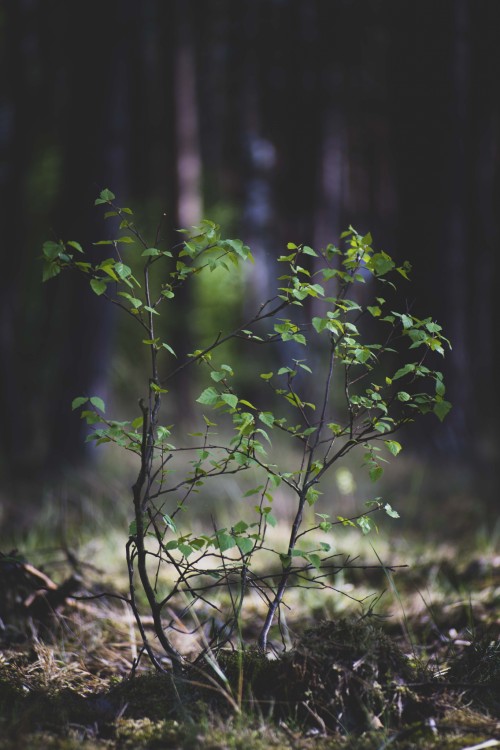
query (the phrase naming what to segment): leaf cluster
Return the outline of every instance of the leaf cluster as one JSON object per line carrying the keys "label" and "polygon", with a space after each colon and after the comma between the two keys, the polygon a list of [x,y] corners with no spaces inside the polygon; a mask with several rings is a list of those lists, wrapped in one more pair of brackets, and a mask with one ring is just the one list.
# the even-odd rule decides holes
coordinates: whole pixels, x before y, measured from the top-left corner
{"label": "leaf cluster", "polygon": [[[138,346],[146,346],[151,356],[146,388],[136,419],[126,422],[107,419],[103,401],[97,396],[77,396],[71,405],[92,428],[88,439],[99,444],[111,442],[138,455],[139,467],[133,490],[133,513],[127,546],[131,604],[143,634],[146,652],[155,660],[137,607],[135,591],[137,573],[152,612],[157,638],[175,664],[183,662],[165,633],[163,614],[182,594],[192,602],[183,614],[188,618],[194,604],[213,607],[212,592],[227,586],[231,605],[223,641],[239,630],[238,618],[246,592],[252,588],[266,602],[267,614],[258,639],[263,650],[291,581],[321,589],[330,585],[333,564],[332,530],[338,526],[354,526],[366,534],[375,527],[372,515],[380,510],[395,518],[398,513],[380,497],[367,501],[366,510],[352,518],[316,511],[312,524],[306,520],[320,502],[332,509],[336,503],[324,478],[351,450],[360,448],[371,481],[380,479],[387,456],[396,457],[403,447],[392,435],[418,415],[432,413],[442,421],[452,406],[445,398],[444,374],[432,364],[451,346],[437,322],[401,311],[388,301],[398,284],[409,281],[410,264],[397,265],[386,252],[374,250],[371,234],[360,235],[352,226],[341,235],[339,247],[330,245],[320,251],[290,242],[279,261],[283,268],[274,297],[263,301],[253,316],[214,334],[211,343],[191,352],[184,361],[178,361],[173,347],[158,334],[157,319],[162,315],[175,315],[177,291],[194,276],[218,269],[228,273],[241,262],[253,261],[250,249],[239,240],[222,238],[220,227],[209,220],[180,233],[184,237],[174,248],[163,248],[158,233],[153,242],[146,241],[136,226],[132,209],[116,206],[114,193],[103,189],[95,205],[105,207],[104,219],[119,219],[119,237],[94,243],[111,254],[93,263],[77,241],[46,242],[43,246],[44,282],[67,270],[87,278],[91,292],[117,306],[139,324]],[[193,519],[207,481],[245,473],[252,477],[250,490],[242,493],[244,513],[229,525],[196,531]],[[160,408],[177,377],[186,377],[195,364],[205,373],[206,383],[196,399],[202,426],[188,436],[175,434],[175,425],[161,423]],[[235,376],[243,364],[221,360],[222,345],[236,339],[251,358],[264,344],[284,365],[259,374],[261,386],[252,403],[237,389]],[[268,530],[281,522],[272,511],[275,492],[285,493],[294,518],[286,530],[287,544],[281,549],[268,544]],[[297,466],[283,467],[273,460],[273,443],[278,435],[299,449]],[[173,569],[176,578],[168,593],[160,593],[160,570]],[[258,567],[262,553],[273,555],[277,563],[271,572]],[[128,254],[142,259],[142,279],[134,276]],[[314,371],[319,352],[322,368]],[[304,358],[296,358],[297,348],[304,350]],[[364,332],[368,320],[371,338]]]}

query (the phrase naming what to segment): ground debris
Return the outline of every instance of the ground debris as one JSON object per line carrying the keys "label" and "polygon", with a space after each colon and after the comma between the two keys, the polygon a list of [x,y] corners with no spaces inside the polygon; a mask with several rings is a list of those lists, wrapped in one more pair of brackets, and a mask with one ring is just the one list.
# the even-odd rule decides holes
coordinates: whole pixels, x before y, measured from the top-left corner
{"label": "ground debris", "polygon": [[348,618],[322,622],[306,631],[293,650],[283,656],[283,689],[289,700],[305,707],[310,712],[320,717],[327,727],[345,732],[360,732],[384,726],[400,726],[403,722],[423,720],[432,714],[433,706],[409,688],[407,684],[417,681],[416,672],[403,652],[383,631],[375,618]]}
{"label": "ground debris", "polygon": [[15,549],[8,553],[0,553],[0,644],[4,646],[10,643],[21,642],[27,638],[33,624],[47,627],[52,617],[83,584],[79,575],[73,574],[66,578],[58,585],[43,571],[26,561]]}

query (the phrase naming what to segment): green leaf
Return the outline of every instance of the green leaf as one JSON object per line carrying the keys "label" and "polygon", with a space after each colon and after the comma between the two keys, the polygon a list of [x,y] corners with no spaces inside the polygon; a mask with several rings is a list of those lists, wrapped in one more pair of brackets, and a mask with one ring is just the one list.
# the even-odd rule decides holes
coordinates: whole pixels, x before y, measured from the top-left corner
{"label": "green leaf", "polygon": [[116,196],[109,189],[105,189],[100,192],[99,198],[96,199],[94,205],[99,205],[105,203],[110,202],[115,199]]}
{"label": "green leaf", "polygon": [[233,409],[235,409],[238,403],[238,399],[236,395],[229,393],[225,393],[221,394],[220,399],[227,404]]}
{"label": "green leaf", "polygon": [[321,563],[322,563],[321,559],[319,555],[315,553],[308,553],[306,557],[306,558],[318,571],[321,567]]}
{"label": "green leaf", "polygon": [[336,269],[325,268],[321,270],[321,271],[323,278],[326,281],[339,275],[339,271]]}
{"label": "green leaf", "polygon": [[321,333],[327,326],[329,321],[325,318],[315,317],[313,317],[312,322],[312,324],[315,329],[317,333]]}
{"label": "green leaf", "polygon": [[436,378],[436,394],[439,396],[444,396],[446,390],[443,382],[440,378]]}
{"label": "green leaf", "polygon": [[128,301],[129,301],[132,306],[136,309],[140,308],[143,304],[141,300],[137,298],[134,298],[133,296],[126,292],[120,291],[122,292],[118,292],[118,295],[121,296]]}
{"label": "green leaf", "polygon": [[439,419],[442,422],[452,408],[452,404],[450,402],[443,400],[439,400],[435,405],[433,410],[436,415]]}
{"label": "green leaf", "polygon": [[207,546],[208,538],[204,536],[199,537],[191,538],[190,539],[190,545],[197,551],[201,549],[205,546]]}
{"label": "green leaf", "polygon": [[[318,257],[318,255],[311,247],[307,246],[303,246],[302,249],[302,253],[306,255],[317,257]],[[293,248],[289,248],[287,249],[291,249]]]}
{"label": "green leaf", "polygon": [[54,262],[45,262],[43,267],[42,276],[42,282],[45,282],[50,279],[58,275],[61,271],[61,266]]}
{"label": "green leaf", "polygon": [[411,271],[411,264],[407,261],[405,261],[401,267],[396,268],[397,272],[407,280],[409,280],[408,272]]}
{"label": "green leaf", "polygon": [[400,391],[397,395],[398,400],[402,402],[406,402],[410,401],[411,397],[408,393],[404,391]]}
{"label": "green leaf", "polygon": [[352,520],[339,515],[338,514],[337,519],[344,526],[355,527],[356,525]]}
{"label": "green leaf", "polygon": [[383,472],[383,468],[376,464],[371,466],[369,470],[369,475],[372,482],[376,481],[382,476]]}
{"label": "green leaf", "polygon": [[373,521],[367,516],[363,516],[356,520],[357,522],[363,533],[363,534],[367,534],[371,532],[374,527]]}
{"label": "green leaf", "polygon": [[249,527],[249,526],[245,521],[240,521],[232,527],[233,532],[239,534],[244,533]]}
{"label": "green leaf", "polygon": [[95,294],[99,296],[103,294],[106,291],[107,285],[105,281],[101,279],[94,278],[90,280],[90,285]]}
{"label": "green leaf", "polygon": [[216,536],[217,538],[217,545],[220,551],[224,552],[236,546],[236,541],[234,537],[222,530],[217,532]]}
{"label": "green leaf", "polygon": [[254,422],[254,418],[252,414],[248,412],[241,412],[236,414],[234,418],[234,422],[235,426],[240,433],[246,435],[250,434],[253,430]]}
{"label": "green leaf", "polygon": [[142,258],[143,257],[157,256],[160,255],[160,251],[156,248],[146,248],[141,254]]}
{"label": "green leaf", "polygon": [[245,399],[241,399],[240,398],[239,403],[250,408],[254,410],[256,410],[256,407],[251,403]]}
{"label": "green leaf", "polygon": [[386,253],[382,252],[383,253],[375,253],[372,257],[371,261],[367,265],[373,269],[374,273],[378,276],[382,276],[386,274],[394,268],[395,264],[393,260]]}
{"label": "green leaf", "polygon": [[313,285],[308,285],[306,288],[309,294],[314,297],[318,296],[324,296],[324,288],[319,284],[311,284]]}
{"label": "green leaf", "polygon": [[78,397],[72,400],[72,410],[74,410],[87,403],[89,399],[87,398],[89,397]]}
{"label": "green leaf", "polygon": [[157,384],[151,381],[150,385],[150,389],[156,393],[162,393],[160,394],[168,393],[168,390],[163,388]]}
{"label": "green leaf", "polygon": [[132,272],[130,267],[120,262],[119,262],[115,264],[114,268],[119,277],[124,280],[130,276]]}
{"label": "green leaf", "polygon": [[217,390],[213,387],[209,387],[204,390],[196,400],[198,403],[206,405],[214,405],[220,401],[220,396]]}
{"label": "green leaf", "polygon": [[267,524],[273,528],[277,526],[277,520],[273,514],[269,512],[265,514],[265,519]]}
{"label": "green leaf", "polygon": [[403,367],[397,370],[395,374],[392,376],[392,380],[395,380],[399,379],[412,372],[415,372],[416,366],[415,364],[408,364]]}
{"label": "green leaf", "polygon": [[164,348],[175,357],[177,357],[174,350],[166,343],[164,341],[162,344],[163,349]]}
{"label": "green leaf", "polygon": [[392,440],[388,440],[384,441],[388,449],[392,455],[397,456],[402,449],[402,447],[400,443],[396,441]]}
{"label": "green leaf", "polygon": [[94,396],[89,399],[91,404],[96,408],[103,412],[104,414],[105,410],[105,406],[104,402],[101,398]]}
{"label": "green leaf", "polygon": [[115,272],[113,266],[109,264],[107,264],[101,266],[103,271],[115,281],[118,282],[118,277]]}
{"label": "green leaf", "polygon": [[236,538],[236,543],[242,554],[249,554],[253,548],[255,543],[253,539],[246,537]]}
{"label": "green leaf", "polygon": [[84,251],[80,244],[81,243],[79,243],[75,241],[68,241],[66,244],[70,246],[76,250],[81,253],[85,252]]}
{"label": "green leaf", "polygon": [[259,415],[259,419],[267,426],[271,428],[274,426],[275,419],[274,415],[270,412],[260,412]]}
{"label": "green leaf", "polygon": [[388,515],[393,518],[398,518],[400,517],[399,513],[392,508],[390,504],[386,503],[384,506],[384,509],[387,514]]}
{"label": "green leaf", "polygon": [[221,371],[212,371],[210,374],[211,379],[215,381],[215,382],[219,382],[223,380],[227,377],[227,372]]}
{"label": "green leaf", "polygon": [[259,486],[251,489],[244,493],[243,497],[249,497],[259,493],[262,489],[263,487],[264,486],[260,485]]}
{"label": "green leaf", "polygon": [[169,515],[165,514],[164,513],[163,518],[163,519],[167,527],[171,529],[173,533],[177,533],[177,529],[176,525],[174,521]]}
{"label": "green leaf", "polygon": [[[164,426],[158,426],[157,431],[158,440],[162,441],[171,436],[171,432],[169,428]],[[142,420],[142,416],[140,419]]]}
{"label": "green leaf", "polygon": [[88,425],[91,425],[99,423],[103,420],[101,418],[95,411],[87,410],[83,410],[80,415],[82,419],[84,419]]}
{"label": "green leaf", "polygon": [[321,493],[313,487],[309,487],[306,493],[306,500],[309,506],[313,506],[317,501]]}
{"label": "green leaf", "polygon": [[439,325],[427,319],[427,321],[424,321],[426,330],[430,332],[431,333],[438,333],[442,330],[442,326]]}
{"label": "green leaf", "polygon": [[59,242],[48,241],[44,242],[42,248],[43,256],[47,261],[52,261],[59,257],[60,253],[64,251],[64,246]]}
{"label": "green leaf", "polygon": [[353,353],[355,360],[361,364],[365,364],[370,357],[372,356],[371,352],[367,349],[363,349],[357,348],[359,349],[355,349]]}

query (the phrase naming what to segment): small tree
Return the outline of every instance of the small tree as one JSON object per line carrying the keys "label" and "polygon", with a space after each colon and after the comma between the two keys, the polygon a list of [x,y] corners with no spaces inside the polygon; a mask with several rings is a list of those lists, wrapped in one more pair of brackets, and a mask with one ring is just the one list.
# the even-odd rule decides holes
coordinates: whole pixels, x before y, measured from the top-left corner
{"label": "small tree", "polygon": [[[105,218],[117,217],[120,235],[114,240],[95,243],[112,252],[98,264],[90,263],[78,241],[44,243],[44,281],[66,270],[87,276],[92,293],[104,297],[137,323],[137,347],[149,350],[149,368],[137,418],[129,422],[108,419],[100,396],[78,396],[71,405],[93,429],[88,438],[98,444],[112,442],[138,456],[138,474],[132,489],[133,510],[126,550],[129,584],[129,599],[147,654],[157,669],[164,670],[146,632],[138,603],[138,586],[146,598],[158,641],[178,675],[184,670],[184,659],[172,642],[170,607],[188,597],[188,604],[179,616],[199,618],[201,609],[216,608],[223,621],[212,646],[219,646],[236,635],[241,641],[240,614],[246,593],[256,589],[265,606],[257,645],[264,651],[288,589],[298,577],[301,583],[323,589],[336,568],[327,535],[337,523],[371,530],[373,512],[383,510],[394,518],[399,514],[379,498],[367,502],[368,509],[351,518],[315,512],[313,523],[308,520],[325,490],[324,478],[350,451],[361,448],[370,477],[374,482],[382,475],[383,449],[395,457],[402,448],[392,435],[417,415],[432,412],[442,421],[449,410],[442,373],[429,366],[428,359],[450,346],[437,322],[394,310],[389,300],[399,279],[408,279],[409,263],[397,266],[387,253],[373,250],[371,235],[360,236],[352,227],[341,235],[341,246],[329,245],[321,251],[291,243],[279,260],[283,267],[275,297],[263,301],[251,319],[234,323],[179,363],[171,346],[158,334],[159,315],[175,316],[176,292],[194,277],[220,268],[229,275],[239,263],[252,260],[250,250],[240,240],[222,239],[219,227],[208,220],[183,233],[186,239],[172,249],[161,249],[159,239],[149,244],[135,225],[132,209],[117,206],[113,192],[104,189],[95,203],[106,207]],[[219,527],[216,522],[200,533],[193,524],[200,497],[211,479],[247,473],[253,482],[246,494],[245,518],[232,518],[230,525]],[[197,399],[202,429],[177,438],[161,411],[162,401],[168,403],[176,377],[186,377],[196,364],[207,379]],[[264,346],[286,363],[260,375],[257,404],[244,399],[235,384],[244,364],[224,361],[226,343],[237,342],[240,351],[257,358]],[[268,530],[279,522],[273,512],[273,495],[277,488],[286,493],[292,512],[284,549],[274,548],[268,541]],[[285,469],[272,461],[272,438],[278,434],[298,450],[297,466]],[[139,282],[123,255],[130,252],[142,262],[142,277]],[[230,602],[227,612],[220,612],[216,593],[226,586]],[[176,572],[167,592],[159,582],[164,569]],[[263,568],[259,561],[263,553],[274,555],[275,564]],[[360,301],[359,289],[368,289],[369,303]],[[317,365],[315,374],[307,357],[313,352]],[[299,348],[304,350],[303,358],[292,357]]]}

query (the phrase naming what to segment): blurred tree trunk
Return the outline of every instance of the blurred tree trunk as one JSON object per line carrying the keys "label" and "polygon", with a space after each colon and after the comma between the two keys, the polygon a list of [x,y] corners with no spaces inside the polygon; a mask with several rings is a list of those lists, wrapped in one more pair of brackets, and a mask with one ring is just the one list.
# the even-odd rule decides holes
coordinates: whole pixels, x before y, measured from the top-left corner
{"label": "blurred tree trunk", "polygon": [[203,198],[206,206],[207,218],[212,218],[220,224],[225,232],[238,234],[240,229],[246,177],[244,150],[247,110],[244,104],[247,96],[245,70],[249,53],[246,41],[248,30],[245,22],[249,13],[247,0],[237,4],[229,0],[219,0],[211,4],[198,0],[196,7],[194,28],[197,63],[197,92],[199,111],[201,156],[203,165]]}
{"label": "blurred tree trunk", "polygon": [[[431,13],[431,3],[426,0],[418,4],[403,3],[392,6],[390,16],[392,42],[388,61],[392,129],[393,159],[396,178],[397,211],[396,246],[399,261],[408,258],[415,263],[412,278],[413,283],[407,305],[412,314],[430,313],[443,324],[450,337],[462,324],[462,312],[456,308],[463,254],[462,240],[459,236],[452,268],[447,252],[451,238],[450,232],[457,218],[458,202],[462,201],[461,188],[451,184],[452,175],[461,180],[464,171],[462,135],[463,121],[452,122],[456,111],[461,112],[459,99],[465,92],[451,88],[456,84],[457,68],[453,6],[450,0],[443,1],[437,14]],[[465,404],[458,404],[458,410],[451,414],[443,427],[427,418],[411,428],[409,436],[419,448],[451,454],[459,450],[458,442],[460,431],[456,415],[461,413]],[[463,360],[460,354],[455,365],[463,370]],[[457,354],[452,353],[449,359],[454,368]],[[454,231],[460,235],[461,228],[455,225]],[[457,340],[458,352],[462,344]],[[448,393],[452,400],[456,394]]]}
{"label": "blurred tree trunk", "polygon": [[[176,0],[162,14],[163,30],[171,29],[171,46],[166,63],[170,74],[172,131],[170,162],[172,192],[173,198],[170,202],[172,221],[170,222],[171,244],[179,243],[184,238],[175,230],[196,226],[202,217],[201,180],[201,162],[199,136],[199,117],[196,81],[196,64],[194,42],[194,6],[190,0]],[[185,360],[195,347],[196,331],[192,331],[193,284],[188,282],[177,290],[175,298],[175,320],[167,321],[169,342],[178,357],[172,364],[172,369]],[[193,394],[189,387],[190,379],[182,375],[173,382],[166,403],[170,421],[183,424],[190,418]]]}
{"label": "blurred tree trunk", "polygon": [[442,319],[453,345],[448,361],[454,375],[449,395],[455,406],[447,420],[445,428],[455,444],[453,449],[459,456],[471,451],[467,435],[471,435],[473,388],[470,357],[471,345],[466,299],[468,295],[468,249],[472,236],[470,218],[467,207],[471,200],[470,173],[470,92],[470,41],[469,33],[470,21],[468,0],[454,0],[450,25],[452,36],[449,53],[449,112],[447,118],[447,138],[444,147],[444,168],[445,180],[440,183],[443,194],[443,242],[445,267],[441,270],[446,281],[446,306],[442,314]]}
{"label": "blurred tree trunk", "polygon": [[0,46],[2,75],[2,89],[0,95],[0,143],[2,168],[0,172],[0,234],[3,244],[0,301],[0,469],[6,479],[26,479],[39,473],[45,450],[45,423],[37,417],[43,405],[44,321],[41,287],[41,268],[35,259],[41,250],[39,240],[40,222],[45,232],[46,212],[53,194],[57,161],[55,150],[50,148],[47,133],[52,115],[51,110],[54,100],[46,79],[54,70],[49,38],[52,31],[40,3],[32,0],[6,3],[3,9]]}
{"label": "blurred tree trunk", "polygon": [[[500,3],[485,1],[471,4],[469,30],[472,42],[469,110],[473,115],[469,128],[471,147],[470,181],[472,197],[467,208],[473,223],[468,250],[468,280],[464,308],[471,331],[469,357],[472,374],[471,424],[476,446],[480,483],[490,499],[493,508],[497,507],[500,478],[498,419],[499,411],[495,394],[498,380],[496,344],[500,327],[500,306],[494,302],[500,269],[500,218],[498,210],[500,203],[500,98],[498,94],[498,81],[500,77],[500,47],[498,43],[498,29],[500,25]],[[470,304],[471,294],[474,302]]]}
{"label": "blurred tree trunk", "polygon": [[[54,221],[58,238],[79,240],[94,262],[104,258],[110,249],[93,248],[91,243],[113,236],[117,225],[104,224],[103,211],[94,207],[94,201],[102,188],[110,188],[117,196],[118,202],[126,204],[128,194],[129,106],[130,70],[128,64],[128,49],[133,43],[135,30],[132,2],[113,0],[104,4],[91,3],[57,9],[64,15],[65,33],[61,42],[61,55],[67,65],[59,72],[64,78],[65,103],[60,135],[62,144],[63,164],[60,199]],[[50,412],[46,413],[48,436],[47,466],[55,473],[64,466],[79,464],[94,455],[94,448],[82,443],[86,431],[76,413],[71,413],[71,401],[75,396],[95,394],[107,399],[113,325],[113,310],[106,301],[89,293],[88,283],[81,278],[65,276],[54,280],[47,296],[50,306],[49,404]]]}
{"label": "blurred tree trunk", "polygon": [[454,347],[443,364],[453,409],[443,425],[426,420],[410,429],[417,448],[425,447],[429,456],[440,455],[452,461],[459,461],[462,468],[483,466],[483,472],[492,477],[497,463],[496,411],[492,406],[494,372],[494,321],[499,319],[492,300],[500,234],[495,198],[498,204],[499,164],[499,101],[496,89],[500,67],[500,60],[494,30],[500,19],[500,7],[494,3],[445,0],[439,5],[439,13],[430,1],[391,7],[392,47],[389,61],[394,155],[397,183],[398,252],[416,263],[412,276],[415,283],[408,306],[418,316],[422,304],[443,326]]}
{"label": "blurred tree trunk", "polygon": [[0,405],[2,417],[0,430],[1,442],[1,467],[5,474],[15,475],[20,468],[18,459],[26,449],[23,445],[23,425],[19,407],[23,404],[22,361],[22,348],[18,323],[24,318],[23,299],[20,293],[22,284],[22,266],[12,248],[23,244],[26,223],[22,220],[23,187],[29,165],[31,134],[31,121],[29,115],[33,99],[33,92],[29,84],[29,38],[33,33],[25,17],[27,13],[26,2],[6,7],[3,30],[1,69],[6,72],[8,65],[14,66],[17,72],[17,80],[12,77],[4,81],[1,104],[2,115],[0,119],[2,159],[3,168],[0,173],[0,200],[2,208],[0,216],[3,251],[0,303]]}

